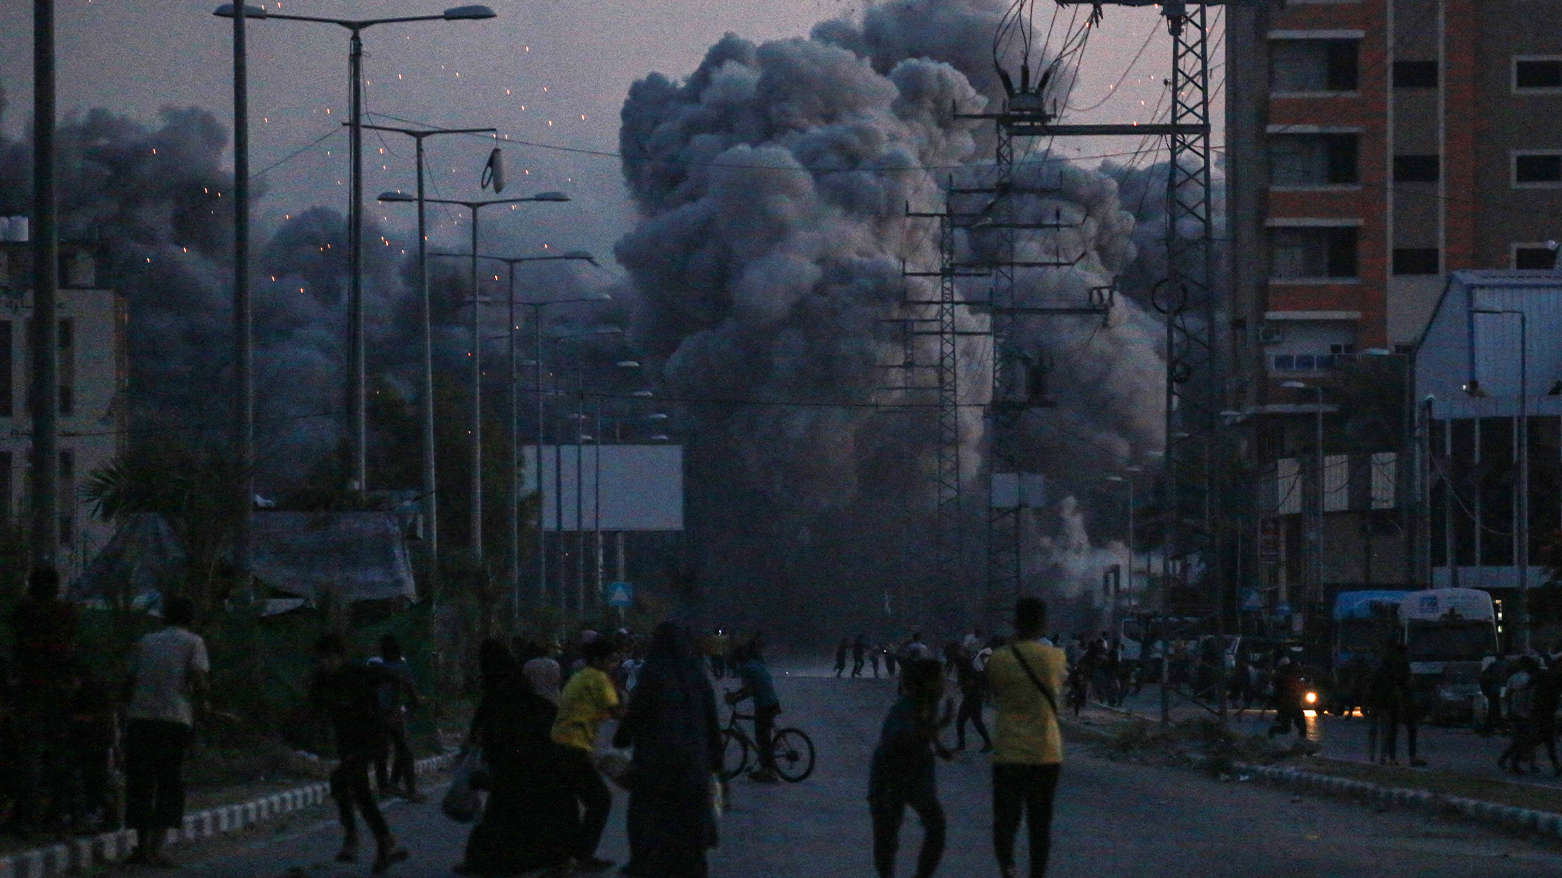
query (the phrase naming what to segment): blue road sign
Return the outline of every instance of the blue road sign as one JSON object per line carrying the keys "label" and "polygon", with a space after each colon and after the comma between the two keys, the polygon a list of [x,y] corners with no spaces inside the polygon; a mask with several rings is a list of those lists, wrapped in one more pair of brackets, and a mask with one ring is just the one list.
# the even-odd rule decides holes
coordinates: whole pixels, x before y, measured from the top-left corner
{"label": "blue road sign", "polygon": [[606,602],[609,606],[620,607],[627,607],[633,604],[633,587],[630,583],[621,581],[612,583],[608,586]]}

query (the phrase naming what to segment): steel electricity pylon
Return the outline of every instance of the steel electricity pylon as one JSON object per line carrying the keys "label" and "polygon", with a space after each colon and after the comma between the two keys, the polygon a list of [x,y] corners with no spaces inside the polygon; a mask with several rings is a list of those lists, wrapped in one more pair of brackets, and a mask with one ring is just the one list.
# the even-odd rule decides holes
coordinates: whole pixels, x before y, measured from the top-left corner
{"label": "steel electricity pylon", "polygon": [[[1076,307],[1024,308],[1015,301],[1017,270],[1033,266],[1015,258],[1026,224],[1016,222],[1016,141],[1046,137],[1125,135],[1168,137],[1170,168],[1167,192],[1169,275],[1156,286],[1155,305],[1167,319],[1166,454],[1167,525],[1162,586],[1187,585],[1194,558],[1213,560],[1216,540],[1213,441],[1223,397],[1223,376],[1217,332],[1216,303],[1211,287],[1213,234],[1210,193],[1209,106],[1207,4],[1165,2],[1158,4],[1173,39],[1172,116],[1167,124],[1063,124],[1058,121],[1049,90],[1056,62],[1031,75],[1032,48],[1026,6],[1015,4],[994,40],[994,59],[1008,95],[998,112],[956,115],[993,121],[997,134],[991,228],[1002,237],[992,288],[993,396],[990,411],[988,594],[991,610],[998,610],[1020,591],[1022,567],[1019,538],[1024,496],[999,497],[1024,481],[1018,451],[1020,419],[1026,410],[1044,402],[1028,384],[1035,371],[1015,333],[1019,317],[1044,313],[1094,313],[1110,307],[1111,291],[1100,291]],[[1148,6],[1152,0],[1122,0],[1112,5]],[[1084,0],[1096,8],[1091,24],[1099,22],[1102,1]],[[1018,57],[1019,71],[1005,68]]]}

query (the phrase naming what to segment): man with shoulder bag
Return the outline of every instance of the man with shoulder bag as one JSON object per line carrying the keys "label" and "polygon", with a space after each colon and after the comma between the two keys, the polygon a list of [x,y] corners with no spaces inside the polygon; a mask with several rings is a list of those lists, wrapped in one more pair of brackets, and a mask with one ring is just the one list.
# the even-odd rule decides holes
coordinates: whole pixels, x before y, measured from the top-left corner
{"label": "man with shoulder bag", "polygon": [[997,709],[993,763],[993,836],[995,852],[1003,878],[1015,878],[1014,841],[1022,816],[1029,822],[1030,878],[1043,878],[1048,862],[1053,803],[1062,761],[1062,744],[1059,723],[1058,696],[1067,674],[1067,662],[1063,651],[1040,641],[1047,624],[1047,606],[1041,599],[1026,597],[1016,603],[1013,643],[994,650],[987,664],[988,685]]}

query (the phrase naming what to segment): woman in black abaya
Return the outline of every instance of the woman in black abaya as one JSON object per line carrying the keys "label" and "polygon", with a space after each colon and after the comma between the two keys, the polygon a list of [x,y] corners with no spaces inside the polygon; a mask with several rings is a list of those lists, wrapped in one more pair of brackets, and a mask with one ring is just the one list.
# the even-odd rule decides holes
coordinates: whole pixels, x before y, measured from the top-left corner
{"label": "woman in black abaya", "polygon": [[623,874],[651,878],[708,878],[706,851],[717,844],[717,829],[711,801],[712,774],[719,769],[721,755],[720,728],[714,691],[693,636],[677,623],[666,622],[655,629],[636,687],[614,741],[616,746],[633,746],[627,824],[631,855]]}
{"label": "woman in black abaya", "polygon": [[465,875],[510,875],[566,865],[570,857],[569,843],[577,834],[578,812],[572,795],[557,774],[556,744],[550,738],[557,707],[534,691],[505,646],[497,641],[486,641],[480,649],[479,658],[484,695],[473,720],[473,737],[483,750],[490,777],[488,798],[482,815],[468,838],[465,860],[455,871]]}

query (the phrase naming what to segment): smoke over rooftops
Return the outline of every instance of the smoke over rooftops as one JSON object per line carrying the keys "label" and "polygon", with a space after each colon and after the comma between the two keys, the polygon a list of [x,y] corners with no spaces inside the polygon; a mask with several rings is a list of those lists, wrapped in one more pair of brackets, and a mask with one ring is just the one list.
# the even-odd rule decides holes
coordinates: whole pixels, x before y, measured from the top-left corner
{"label": "smoke over rooftops", "polygon": [[[860,22],[832,21],[816,26],[812,38],[753,44],[730,33],[712,47],[701,66],[681,82],[657,73],[634,84],[624,106],[621,136],[625,181],[644,217],[615,248],[639,295],[633,330],[677,398],[689,399],[691,514],[706,556],[705,577],[717,594],[743,587],[741,601],[755,613],[767,593],[793,606],[799,587],[824,608],[865,621],[878,614],[879,593],[928,575],[935,444],[930,392],[886,389],[908,380],[885,364],[933,361],[934,339],[897,334],[893,322],[913,315],[903,300],[928,298],[937,289],[902,274],[902,263],[924,271],[937,264],[936,227],[904,213],[942,207],[944,182],[991,180],[991,166],[977,140],[991,131],[952,117],[950,107],[976,113],[1000,90],[988,51],[1003,5],[968,0],[949,4],[894,3],[870,9]],[[1086,463],[1160,447],[1162,361],[1157,320],[1125,299],[1106,327],[1096,318],[1023,320],[1021,342],[1053,352],[1062,408],[1026,418],[1026,448],[1036,470],[1062,476]],[[1019,168],[1020,176],[1063,191],[1024,197],[1020,211],[1049,219],[1060,213],[1076,227],[1039,238],[1032,247],[1080,258],[1068,268],[1028,270],[1019,277],[1019,303],[1085,297],[1134,260],[1133,217],[1119,203],[1116,182],[1099,172],[1039,160]],[[961,341],[964,475],[974,490],[992,353],[981,339]],[[990,281],[971,281],[959,290],[966,302],[984,303]],[[993,245],[976,233],[965,237],[963,258],[979,257]],[[979,330],[987,319],[980,307],[961,309],[961,328]],[[788,583],[795,588],[751,589],[751,585]]]}

